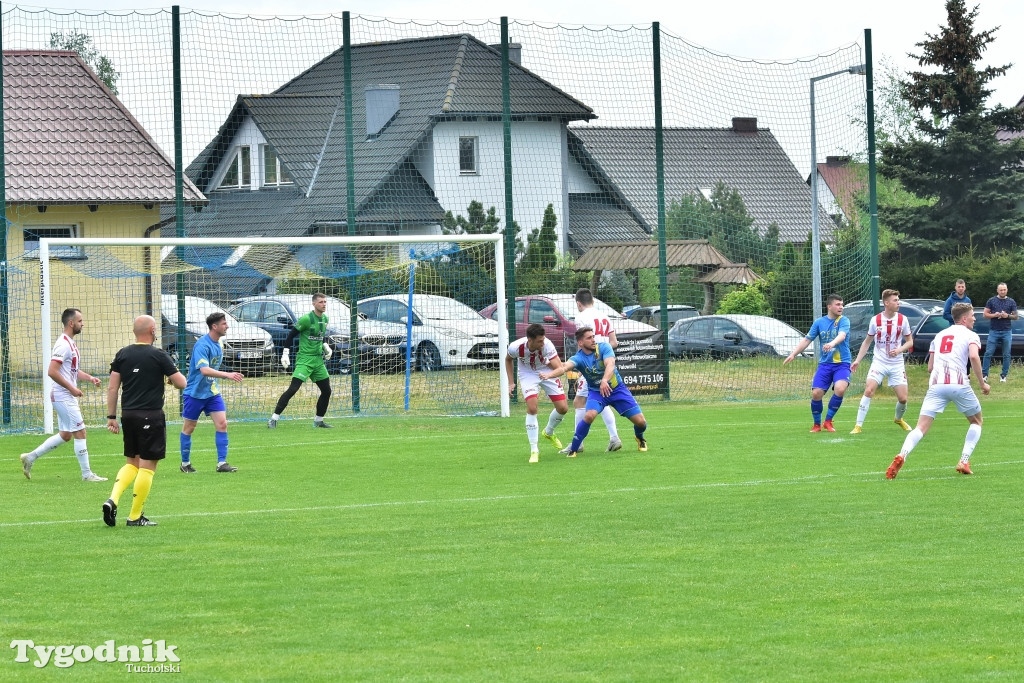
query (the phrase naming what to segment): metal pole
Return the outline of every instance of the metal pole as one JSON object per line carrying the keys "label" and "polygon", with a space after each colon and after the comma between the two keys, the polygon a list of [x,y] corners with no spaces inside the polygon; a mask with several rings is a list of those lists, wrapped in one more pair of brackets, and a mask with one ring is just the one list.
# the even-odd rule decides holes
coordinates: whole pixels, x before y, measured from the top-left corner
{"label": "metal pole", "polygon": [[[356,215],[354,178],[355,172],[354,151],[352,77],[350,23],[350,14],[346,10],[343,14],[343,57],[346,149],[347,232],[348,236],[356,236]],[[350,292],[349,351],[351,362],[351,381],[352,409],[354,413],[360,413],[359,350],[358,325],[358,275],[352,274]],[[352,264],[356,262],[353,254]]]}
{"label": "metal pole", "polygon": [[[515,239],[514,205],[513,192],[510,85],[508,17],[501,17],[502,102],[505,208],[505,287],[497,292],[497,297],[505,296],[506,320],[509,339],[516,338],[515,333]],[[504,349],[499,349],[499,357],[504,353]],[[504,376],[503,370],[500,374]],[[516,397],[511,398],[516,401]]]}
{"label": "metal pole", "polygon": [[[183,131],[180,14],[180,6],[172,6],[172,44],[175,174],[175,237],[185,238],[183,188]],[[180,371],[187,375],[189,363],[186,332],[187,316],[185,302],[185,274],[180,271],[175,274],[175,286],[177,311],[176,316],[177,324],[175,346],[177,350],[177,363]],[[180,246],[176,248],[176,256],[181,263],[185,261],[184,247]],[[179,411],[183,410],[184,392],[177,392]]]}
{"label": "metal pole", "polygon": [[662,365],[665,376],[663,399],[670,400],[669,363],[668,355],[667,264],[666,224],[664,166],[661,56],[660,47],[660,22],[653,22],[652,33],[654,89],[655,142],[657,197],[658,219],[659,293],[660,315],[659,326],[662,331],[663,354]]}
{"label": "metal pole", "polygon": [[818,210],[818,192],[816,152],[815,90],[815,84],[816,78],[810,78],[810,85],[811,179],[812,205],[812,321],[818,319],[822,314],[821,267],[820,258],[820,240]]}
{"label": "metal pole", "polygon": [[[10,365],[10,355],[9,294],[7,240],[9,223],[7,219],[6,192],[5,182],[0,182],[0,205],[4,207],[3,225],[0,225],[0,283],[0,391],[2,391],[2,424],[11,424],[12,400],[12,391]],[[6,178],[5,170],[4,125],[3,116],[0,114],[0,178]],[[1,113],[4,96],[4,87],[2,69],[0,64],[0,111]],[[2,35],[2,4],[0,4],[0,36]],[[0,54],[2,54],[2,36],[0,38]]]}
{"label": "metal pole", "polygon": [[878,235],[878,220],[876,174],[875,126],[874,107],[873,67],[871,29],[865,29],[865,47],[867,127],[869,205],[870,227],[871,265],[872,270],[871,281],[871,295],[873,303],[873,308],[876,313],[880,311],[880,277]]}

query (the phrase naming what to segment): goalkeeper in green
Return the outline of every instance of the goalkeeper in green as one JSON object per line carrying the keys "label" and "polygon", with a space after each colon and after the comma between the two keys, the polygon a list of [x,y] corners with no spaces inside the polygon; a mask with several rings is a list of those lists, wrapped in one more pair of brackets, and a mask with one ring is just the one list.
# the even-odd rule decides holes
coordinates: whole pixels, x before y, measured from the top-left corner
{"label": "goalkeeper in green", "polygon": [[290,348],[295,338],[299,336],[299,345],[290,387],[279,398],[273,414],[268,422],[268,428],[275,428],[278,420],[292,398],[306,380],[311,380],[316,384],[320,392],[317,403],[313,426],[317,428],[332,428],[324,420],[332,392],[324,359],[329,359],[332,353],[330,346],[326,341],[326,334],[328,319],[326,313],[327,299],[323,293],[317,292],[312,295],[312,311],[297,320],[285,341],[281,359],[282,366],[287,370],[290,365]]}

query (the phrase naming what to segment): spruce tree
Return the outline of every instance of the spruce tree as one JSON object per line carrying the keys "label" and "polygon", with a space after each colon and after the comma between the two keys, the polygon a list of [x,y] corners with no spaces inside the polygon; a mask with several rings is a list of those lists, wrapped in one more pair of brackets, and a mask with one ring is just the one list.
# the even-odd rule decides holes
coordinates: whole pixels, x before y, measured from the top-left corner
{"label": "spruce tree", "polygon": [[1012,65],[980,67],[981,58],[997,29],[975,31],[976,7],[968,12],[964,0],[947,0],[947,24],[918,44],[920,54],[909,54],[922,67],[936,67],[937,72],[913,71],[902,84],[902,96],[913,110],[917,137],[882,144],[879,170],[883,176],[898,180],[907,190],[928,202],[918,206],[880,205],[881,218],[895,231],[906,235],[903,258],[924,264],[955,253],[959,247],[972,244],[983,249],[1012,247],[1024,243],[1024,138],[998,140],[997,131],[1009,133],[1024,131],[1024,110],[985,106],[992,91],[987,85],[995,78],[1005,74]]}

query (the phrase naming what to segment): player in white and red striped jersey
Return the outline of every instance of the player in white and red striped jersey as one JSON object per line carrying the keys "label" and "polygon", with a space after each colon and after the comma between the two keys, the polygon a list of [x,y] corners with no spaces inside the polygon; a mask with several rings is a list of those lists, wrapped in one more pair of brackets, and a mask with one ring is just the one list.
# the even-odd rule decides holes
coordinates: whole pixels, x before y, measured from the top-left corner
{"label": "player in white and red striped jersey", "polygon": [[[576,329],[588,327],[594,330],[596,343],[607,342],[614,350],[618,344],[615,332],[608,317],[595,308],[593,295],[589,289],[583,287],[576,292],[575,299],[578,311],[575,317]],[[623,447],[617,431],[616,414],[611,406],[606,406],[601,413],[601,417],[609,433],[609,443],[606,451],[617,451]],[[576,425],[583,420],[586,409],[589,386],[581,374],[577,381],[574,403]]]}
{"label": "player in white and red striped jersey", "polygon": [[553,443],[556,449],[561,449],[562,445],[554,432],[568,410],[567,398],[561,382],[558,378],[543,380],[538,376],[539,371],[561,367],[561,363],[553,343],[545,337],[545,331],[542,325],[535,323],[527,327],[527,336],[510,343],[505,360],[505,367],[508,378],[510,395],[514,395],[516,385],[513,369],[514,361],[518,361],[518,377],[527,407],[526,430],[531,449],[530,463],[539,462],[538,438],[538,390],[542,387],[554,406],[543,433],[544,437]]}
{"label": "player in white and red striped jersey", "polygon": [[51,436],[35,449],[20,456],[25,477],[31,480],[31,469],[36,459],[74,437],[74,447],[84,481],[99,482],[108,480],[91,472],[86,439],[86,429],[78,401],[83,392],[76,386],[79,377],[99,387],[102,381],[81,370],[81,357],[74,338],[83,329],[84,323],[81,311],[76,308],[68,308],[62,312],[63,333],[54,345],[47,374],[54,384],[51,394],[53,405],[58,417],[58,434]]}
{"label": "player in white and red striped jersey", "polygon": [[896,395],[897,399],[894,422],[908,432],[912,429],[903,418],[907,407],[908,395],[908,385],[903,354],[914,346],[908,319],[898,312],[900,304],[899,291],[886,288],[881,294],[884,310],[871,318],[867,334],[851,367],[851,372],[855,372],[865,355],[870,344],[874,343],[873,359],[867,374],[864,393],[859,406],[856,423],[850,434],[860,434],[874,394],[885,379]]}
{"label": "player in white and red striped jersey", "polygon": [[984,395],[990,394],[990,387],[983,377],[980,353],[980,339],[973,329],[975,319],[972,304],[958,303],[953,306],[951,312],[955,324],[937,335],[930,345],[928,366],[930,374],[929,387],[923,402],[917,425],[907,436],[901,450],[887,470],[886,476],[889,480],[895,478],[909,454],[928,431],[937,413],[942,413],[948,403],[953,402],[970,424],[956,471],[967,475],[972,474],[969,460],[980,438],[982,426],[981,405],[970,384],[970,374],[968,368],[973,371]]}

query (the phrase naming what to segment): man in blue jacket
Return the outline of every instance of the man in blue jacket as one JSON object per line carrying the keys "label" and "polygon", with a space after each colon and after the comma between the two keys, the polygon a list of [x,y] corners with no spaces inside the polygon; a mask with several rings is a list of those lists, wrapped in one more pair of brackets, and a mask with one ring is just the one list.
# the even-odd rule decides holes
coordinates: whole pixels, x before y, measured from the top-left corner
{"label": "man in blue jacket", "polygon": [[958,303],[972,304],[971,300],[966,294],[966,285],[964,279],[957,279],[954,290],[947,299],[944,306],[943,314],[943,318],[947,320],[951,326],[954,322],[951,313],[952,306]]}

